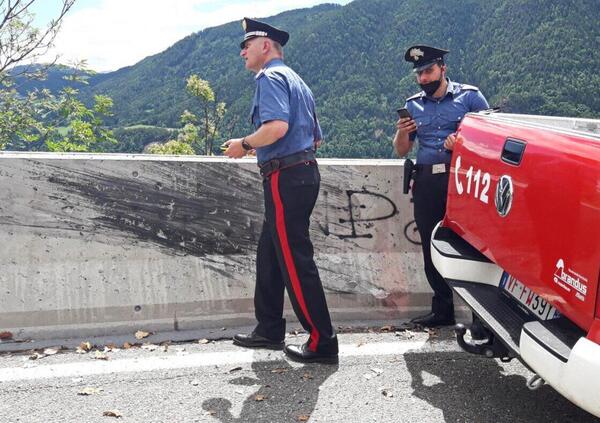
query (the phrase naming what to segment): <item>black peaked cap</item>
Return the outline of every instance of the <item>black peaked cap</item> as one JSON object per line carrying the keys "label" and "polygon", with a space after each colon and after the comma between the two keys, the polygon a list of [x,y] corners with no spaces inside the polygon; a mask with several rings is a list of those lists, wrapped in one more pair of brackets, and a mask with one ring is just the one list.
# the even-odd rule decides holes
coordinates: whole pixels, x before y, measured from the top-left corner
{"label": "black peaked cap", "polygon": [[289,34],[286,32],[265,23],[248,18],[244,18],[242,21],[242,27],[244,28],[245,34],[244,38],[240,45],[243,50],[244,44],[247,40],[257,37],[266,37],[278,42],[282,47],[286,44],[289,38]]}
{"label": "black peaked cap", "polygon": [[444,55],[448,53],[448,50],[441,49],[424,45],[416,45],[407,49],[405,56],[405,61],[412,63],[415,72],[423,70],[440,61],[443,61]]}

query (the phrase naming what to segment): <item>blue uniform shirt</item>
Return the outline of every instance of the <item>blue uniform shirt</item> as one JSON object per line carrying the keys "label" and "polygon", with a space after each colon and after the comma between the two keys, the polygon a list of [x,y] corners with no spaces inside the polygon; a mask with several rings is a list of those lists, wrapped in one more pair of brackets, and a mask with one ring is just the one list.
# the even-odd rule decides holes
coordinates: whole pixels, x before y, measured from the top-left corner
{"label": "blue uniform shirt", "polygon": [[256,89],[251,111],[251,119],[256,130],[264,123],[274,120],[280,120],[288,123],[288,130],[284,136],[273,144],[256,148],[258,163],[263,163],[272,159],[284,157],[308,149],[313,149],[314,141],[322,139],[322,132],[315,113],[315,104],[312,92],[302,79],[280,59],[272,59],[256,76]]}
{"label": "blue uniform shirt", "polygon": [[417,153],[417,163],[426,164],[451,163],[451,152],[445,149],[443,145],[446,138],[457,130],[458,126],[466,113],[484,110],[489,108],[488,102],[478,88],[470,85],[455,83],[448,79],[448,84],[446,95],[439,99],[428,97],[423,91],[407,99],[405,106],[415,121],[418,129],[410,135],[410,140],[414,141],[417,136],[420,144]]}

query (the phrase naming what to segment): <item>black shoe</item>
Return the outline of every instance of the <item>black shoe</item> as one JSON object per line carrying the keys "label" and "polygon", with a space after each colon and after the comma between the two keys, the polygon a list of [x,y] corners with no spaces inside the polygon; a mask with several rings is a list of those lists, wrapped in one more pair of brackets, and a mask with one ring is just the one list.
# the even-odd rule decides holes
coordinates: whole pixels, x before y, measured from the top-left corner
{"label": "black shoe", "polygon": [[411,323],[427,327],[446,326],[451,326],[455,325],[455,321],[454,317],[443,316],[437,315],[433,313],[429,313],[429,314],[422,316],[417,317],[412,319]]}
{"label": "black shoe", "polygon": [[310,351],[305,343],[301,345],[285,345],[284,351],[287,356],[294,361],[306,363],[336,364],[339,362],[338,353],[323,353]]}
{"label": "black shoe", "polygon": [[233,337],[233,343],[236,345],[245,347],[250,348],[263,348],[275,350],[282,350],[284,346],[284,341],[282,340],[280,341],[269,339],[265,337],[258,335],[254,332],[250,334],[238,334]]}

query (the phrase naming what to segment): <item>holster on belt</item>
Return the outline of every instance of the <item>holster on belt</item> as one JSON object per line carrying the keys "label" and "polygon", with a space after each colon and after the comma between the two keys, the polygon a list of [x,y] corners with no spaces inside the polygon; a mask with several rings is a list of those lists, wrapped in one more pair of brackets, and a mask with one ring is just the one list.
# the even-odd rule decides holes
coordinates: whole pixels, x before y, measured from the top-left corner
{"label": "holster on belt", "polygon": [[410,185],[411,181],[413,178],[415,169],[415,165],[413,161],[410,159],[406,159],[404,163],[404,167],[403,190],[403,194],[408,194],[410,190]]}

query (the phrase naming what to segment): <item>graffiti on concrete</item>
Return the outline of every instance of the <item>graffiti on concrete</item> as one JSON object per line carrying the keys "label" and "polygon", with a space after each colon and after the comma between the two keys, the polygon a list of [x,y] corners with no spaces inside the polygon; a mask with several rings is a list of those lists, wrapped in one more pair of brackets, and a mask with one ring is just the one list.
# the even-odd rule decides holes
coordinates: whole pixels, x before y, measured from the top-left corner
{"label": "graffiti on concrete", "polygon": [[411,243],[415,245],[421,245],[420,237],[416,224],[416,222],[414,219],[405,225],[404,230],[404,234],[407,240]]}
{"label": "graffiti on concrete", "polygon": [[[348,203],[347,207],[338,207],[337,209],[345,213],[344,217],[338,219],[338,223],[349,227],[349,233],[335,233],[330,230],[330,218],[329,214],[328,193],[324,191],[324,198],[326,210],[324,224],[319,223],[319,226],[323,233],[328,236],[332,235],[342,239],[373,238],[372,234],[368,232],[363,232],[359,233],[357,229],[357,223],[366,223],[372,226],[372,222],[386,220],[398,214],[398,209],[395,203],[389,198],[382,194],[364,189],[360,191],[350,190],[345,191]],[[360,210],[366,209],[369,202],[379,202],[377,210],[385,210],[379,215],[375,216],[361,217]],[[360,197],[368,197],[361,201]],[[357,202],[358,206],[353,203]]]}

